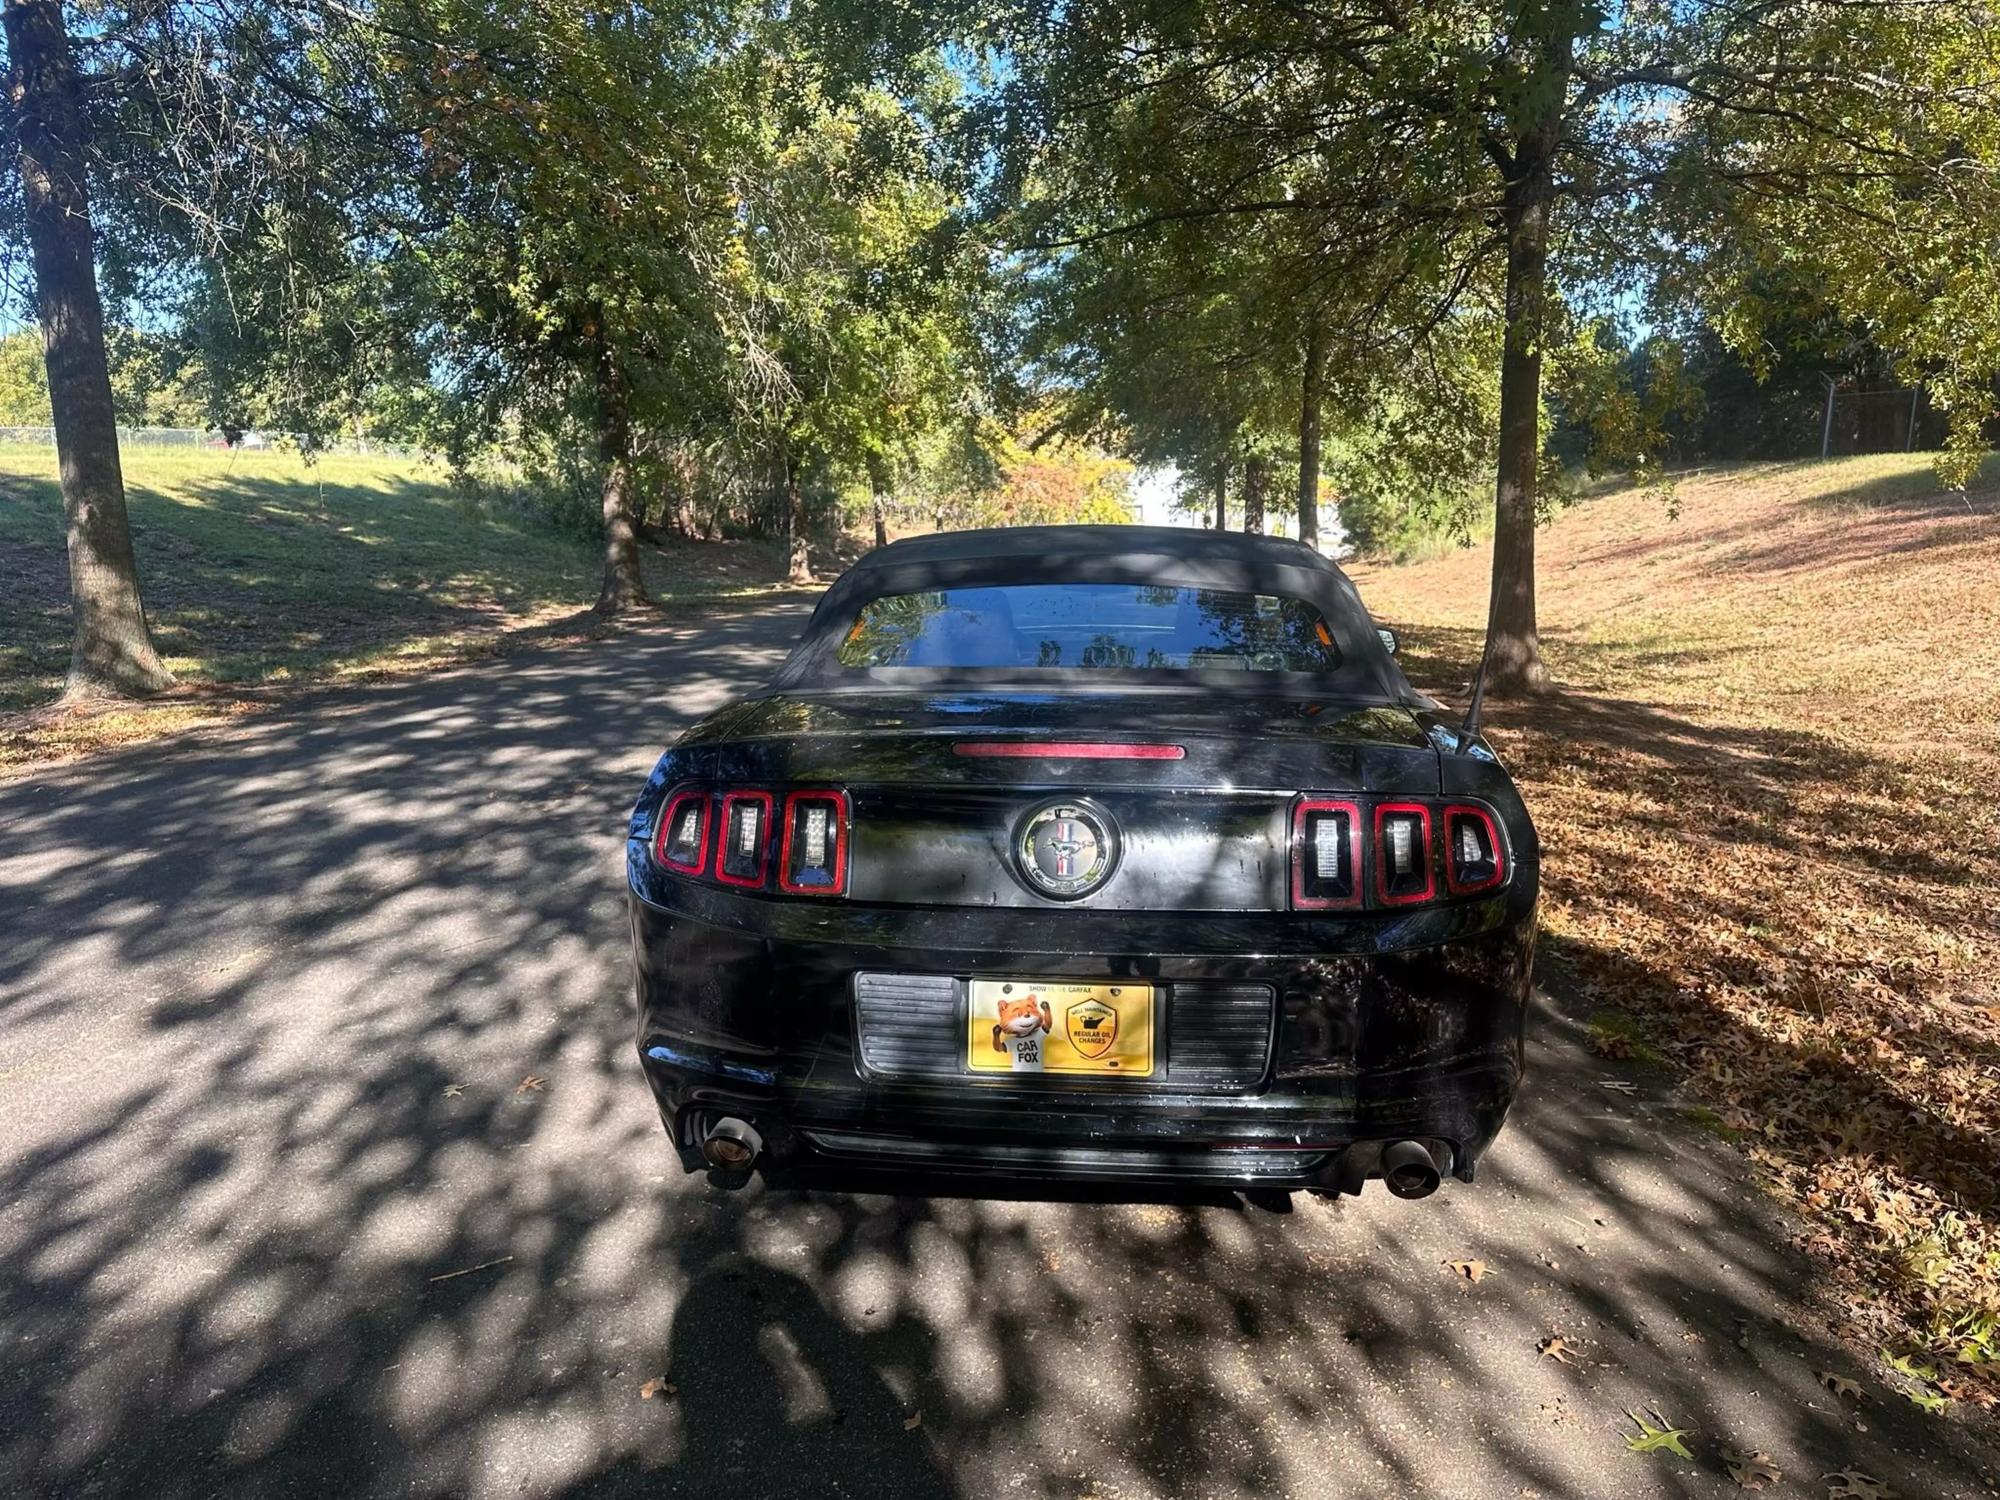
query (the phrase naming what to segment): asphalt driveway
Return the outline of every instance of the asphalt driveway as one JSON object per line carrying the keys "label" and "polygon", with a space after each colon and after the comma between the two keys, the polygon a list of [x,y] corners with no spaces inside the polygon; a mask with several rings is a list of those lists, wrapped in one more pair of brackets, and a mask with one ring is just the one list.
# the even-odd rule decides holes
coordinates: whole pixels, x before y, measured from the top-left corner
{"label": "asphalt driveway", "polygon": [[[1037,1194],[718,1192],[674,1165],[631,1056],[621,834],[632,795],[675,729],[761,675],[799,630],[801,608],[648,625],[615,640],[512,656],[425,680],[327,695],[231,736],[134,751],[0,787],[0,1491],[10,1495],[787,1496],[1638,1496],[1735,1494],[1722,1449],[1763,1450],[1785,1475],[1767,1494],[1824,1496],[1831,1472],[1864,1471],[1909,1498],[2000,1495],[1992,1429],[1920,1413],[1820,1326],[1794,1232],[1745,1179],[1741,1156],[1691,1125],[1660,1081],[1592,1056],[1554,1004],[1537,1032],[1531,1090],[1474,1188],[1451,1184],[1427,1203]],[[1629,1411],[1651,1409],[1688,1432],[1693,1460],[1628,1451]],[[1856,1379],[1861,1400],[1830,1391],[1818,1372]],[[1537,1352],[1560,1334],[1574,1363]]]}

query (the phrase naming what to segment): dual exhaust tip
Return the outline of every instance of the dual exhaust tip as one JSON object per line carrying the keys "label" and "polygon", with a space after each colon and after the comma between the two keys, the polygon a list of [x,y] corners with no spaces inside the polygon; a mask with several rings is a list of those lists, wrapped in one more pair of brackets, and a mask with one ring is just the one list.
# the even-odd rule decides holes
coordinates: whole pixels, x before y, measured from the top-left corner
{"label": "dual exhaust tip", "polygon": [[1399,1198],[1410,1200],[1423,1199],[1436,1191],[1440,1184],[1441,1173],[1429,1149],[1417,1141],[1403,1140],[1385,1146],[1381,1152],[1380,1167],[1384,1183],[1390,1193]]}
{"label": "dual exhaust tip", "polygon": [[733,1116],[719,1118],[710,1126],[702,1141],[702,1154],[710,1166],[723,1171],[738,1172],[750,1169],[762,1151],[764,1143],[760,1134],[749,1122]]}

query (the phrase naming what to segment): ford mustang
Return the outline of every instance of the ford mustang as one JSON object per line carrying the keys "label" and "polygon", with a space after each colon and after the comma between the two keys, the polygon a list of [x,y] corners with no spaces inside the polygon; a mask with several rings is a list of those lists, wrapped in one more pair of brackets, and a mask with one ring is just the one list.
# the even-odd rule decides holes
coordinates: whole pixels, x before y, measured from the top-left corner
{"label": "ford mustang", "polygon": [[1349,579],[1315,551],[1288,540],[1190,530],[1112,526],[995,529],[905,539],[868,553],[824,594],[797,646],[767,687],[698,721],[661,756],[630,817],[627,859],[641,1065],[684,1167],[738,1183],[753,1169],[815,1165],[1356,1192],[1378,1176],[1399,1197],[1425,1197],[1446,1175],[1470,1183],[1517,1090],[1535,934],[1539,849],[1525,806],[1486,742],[1411,688]]}

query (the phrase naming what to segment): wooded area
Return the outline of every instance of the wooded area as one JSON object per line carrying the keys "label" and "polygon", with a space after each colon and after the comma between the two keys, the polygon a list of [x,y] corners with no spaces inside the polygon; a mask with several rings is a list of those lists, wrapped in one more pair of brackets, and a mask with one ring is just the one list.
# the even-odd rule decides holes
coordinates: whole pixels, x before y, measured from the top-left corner
{"label": "wooded area", "polygon": [[605,613],[641,604],[640,535],[787,534],[792,574],[806,574],[805,535],[849,495],[884,536],[890,510],[921,524],[1118,517],[1125,463],[1174,465],[1190,505],[1253,530],[1288,508],[1309,541],[1329,500],[1363,543],[1410,525],[1495,527],[1489,642],[1496,688],[1544,686],[1535,615],[1534,528],[1580,468],[1655,473],[1669,459],[1768,446],[1820,378],[1917,383],[1944,445],[1939,478],[1962,483],[1989,437],[2000,358],[2000,31],[1989,5],[1846,0],[1672,4],[1001,4],[466,5],[460,0],[114,3],[66,15],[58,0],[7,0],[11,129],[21,171],[7,204],[16,301],[32,289],[63,467],[77,633],[69,691],[149,693],[168,681],[148,642],[111,430],[115,406],[161,406],[220,430],[403,437],[449,455],[467,485],[536,484],[603,539]]}

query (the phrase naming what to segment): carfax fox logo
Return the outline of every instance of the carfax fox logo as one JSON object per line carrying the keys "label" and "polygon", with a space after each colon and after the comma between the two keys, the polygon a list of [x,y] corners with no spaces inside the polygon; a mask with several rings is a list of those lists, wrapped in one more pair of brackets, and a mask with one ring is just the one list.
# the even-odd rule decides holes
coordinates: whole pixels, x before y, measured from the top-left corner
{"label": "carfax fox logo", "polygon": [[992,1029],[992,1044],[995,1051],[1009,1054],[1015,1070],[1041,1070],[1043,1063],[1041,1037],[1052,1030],[1053,1018],[1051,1004],[1030,994],[1017,999],[1002,997],[997,1002],[997,1020]]}
{"label": "carfax fox logo", "polygon": [[1065,1013],[1065,1033],[1071,1047],[1082,1057],[1094,1060],[1104,1055],[1114,1044],[1118,1029],[1118,1015],[1115,1009],[1094,998],[1069,1006]]}

